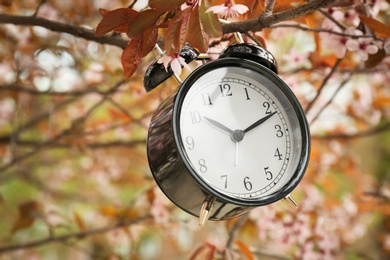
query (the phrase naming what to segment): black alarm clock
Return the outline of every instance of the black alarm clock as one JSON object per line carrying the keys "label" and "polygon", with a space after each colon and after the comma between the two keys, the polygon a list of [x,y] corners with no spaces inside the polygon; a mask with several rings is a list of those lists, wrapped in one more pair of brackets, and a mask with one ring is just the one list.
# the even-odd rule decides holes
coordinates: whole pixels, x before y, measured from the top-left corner
{"label": "black alarm clock", "polygon": [[[269,204],[287,198],[294,202],[289,195],[299,183],[304,175],[309,160],[310,148],[310,136],[308,124],[303,110],[295,95],[286,84],[277,74],[277,64],[272,54],[258,45],[242,43],[229,46],[220,54],[219,58],[201,65],[188,76],[176,91],[160,104],[153,116],[149,128],[147,142],[147,155],[151,171],[158,185],[168,198],[181,209],[197,217],[202,225],[208,220],[224,220],[239,216],[256,207]],[[144,83],[149,91],[154,83],[154,73],[158,70],[155,63],[147,72]],[[191,56],[186,48],[186,62],[196,58],[196,51],[190,51]],[[170,76],[173,72],[169,71],[163,77],[157,76],[159,82]]]}

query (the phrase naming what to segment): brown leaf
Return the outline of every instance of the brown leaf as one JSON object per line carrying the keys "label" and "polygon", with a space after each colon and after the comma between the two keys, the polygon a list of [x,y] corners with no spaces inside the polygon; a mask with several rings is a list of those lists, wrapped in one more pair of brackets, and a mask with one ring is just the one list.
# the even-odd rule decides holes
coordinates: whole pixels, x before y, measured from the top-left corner
{"label": "brown leaf", "polygon": [[149,9],[142,12],[133,20],[128,24],[127,36],[130,38],[137,38],[141,37],[145,30],[151,27],[153,28],[155,26],[156,22],[162,14],[164,12],[151,9]]}
{"label": "brown leaf", "polygon": [[85,224],[83,220],[78,213],[74,212],[74,219],[79,229],[82,231],[86,230],[86,228]]}
{"label": "brown leaf", "polygon": [[204,30],[209,36],[213,38],[217,38],[222,36],[222,29],[221,24],[218,19],[217,15],[212,12],[206,12],[208,8],[207,3],[207,1],[204,1],[204,4],[201,5],[199,11],[200,19],[202,26]]}
{"label": "brown leaf", "polygon": [[387,25],[375,19],[369,17],[363,16],[360,15],[359,17],[363,23],[369,27],[377,36],[385,38],[390,37],[390,26]]}
{"label": "brown leaf", "polygon": [[197,49],[201,52],[207,52],[208,49],[209,37],[205,32],[202,27],[201,22],[200,24],[199,10],[198,6],[197,6],[192,9],[190,16],[188,28],[190,28],[191,32],[191,33],[186,34],[186,41],[193,47]]}
{"label": "brown leaf", "polygon": [[385,50],[381,49],[375,54],[369,55],[368,61],[367,59],[365,62],[365,67],[368,68],[372,68],[376,66],[381,63],[386,56]]}
{"label": "brown leaf", "polygon": [[38,202],[34,201],[30,201],[19,205],[19,214],[18,218],[12,227],[12,234],[20,230],[26,229],[30,227],[34,224],[35,220],[39,214],[39,206]]}
{"label": "brown leaf", "polygon": [[145,57],[148,53],[152,51],[156,44],[158,39],[158,29],[156,28],[150,28],[146,29],[143,35],[143,48],[142,57]]}
{"label": "brown leaf", "polygon": [[190,15],[191,13],[191,8],[187,8],[184,10],[179,12],[171,21],[167,29],[165,36],[165,46],[167,55],[172,55],[178,53],[181,49],[184,44],[188,27]]}
{"label": "brown leaf", "polygon": [[149,0],[149,6],[154,9],[162,11],[170,11],[175,10],[183,4],[187,0],[168,0],[170,1],[162,0]]}
{"label": "brown leaf", "polygon": [[122,32],[126,33],[128,29],[128,23],[135,19],[139,13],[136,11],[132,9],[128,8],[120,8],[108,12],[106,13],[104,12],[101,14],[105,13],[102,19],[99,23],[96,29],[95,33],[97,36],[101,36],[111,31]]}
{"label": "brown leaf", "polygon": [[126,79],[129,79],[139,67],[142,56],[143,50],[142,38],[137,38],[139,39],[132,39],[127,46],[123,52],[121,58],[122,65]]}

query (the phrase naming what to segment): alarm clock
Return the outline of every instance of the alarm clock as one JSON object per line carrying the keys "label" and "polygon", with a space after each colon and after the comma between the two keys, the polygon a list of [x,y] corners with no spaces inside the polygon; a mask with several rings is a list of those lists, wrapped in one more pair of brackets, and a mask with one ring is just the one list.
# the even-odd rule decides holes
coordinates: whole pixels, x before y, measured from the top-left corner
{"label": "alarm clock", "polygon": [[[303,110],[298,100],[287,84],[277,74],[277,64],[273,55],[259,45],[240,43],[229,46],[220,54],[219,58],[199,66],[180,84],[179,88],[160,104],[152,117],[148,132],[147,145],[147,155],[151,171],[157,184],[169,199],[181,209],[197,217],[202,226],[208,220],[225,220],[242,215],[255,207],[266,205],[287,198],[295,203],[289,195],[302,179],[308,164],[310,151],[310,136],[308,124]],[[150,85],[156,63],[144,79]]]}

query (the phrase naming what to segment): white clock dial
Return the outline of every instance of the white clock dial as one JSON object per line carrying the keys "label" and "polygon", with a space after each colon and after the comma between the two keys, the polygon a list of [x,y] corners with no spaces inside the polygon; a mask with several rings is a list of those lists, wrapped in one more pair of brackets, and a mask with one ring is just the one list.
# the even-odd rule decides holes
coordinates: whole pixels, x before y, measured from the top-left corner
{"label": "white clock dial", "polygon": [[270,80],[260,74],[244,68],[231,66],[213,69],[199,76],[186,93],[181,107],[179,124],[182,146],[194,172],[207,185],[221,193],[235,198],[247,200],[259,199],[277,192],[290,181],[299,162],[299,157],[302,148],[299,139],[301,135],[298,120],[291,103],[282,91]]}

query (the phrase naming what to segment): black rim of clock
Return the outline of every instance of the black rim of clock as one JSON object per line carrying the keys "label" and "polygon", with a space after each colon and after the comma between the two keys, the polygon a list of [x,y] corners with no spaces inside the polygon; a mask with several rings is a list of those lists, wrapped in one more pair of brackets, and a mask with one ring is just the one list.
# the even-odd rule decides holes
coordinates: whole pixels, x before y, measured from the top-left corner
{"label": "black rim of clock", "polygon": [[[251,207],[269,204],[279,200],[289,195],[294,188],[298,185],[305,173],[309,159],[310,147],[310,136],[308,124],[302,108],[298,100],[295,95],[284,81],[275,73],[267,68],[253,61],[232,57],[225,57],[209,62],[198,68],[183,82],[177,94],[173,110],[173,134],[179,155],[186,167],[193,177],[206,192],[215,196],[221,200],[238,205]],[[180,133],[180,115],[182,104],[187,93],[191,86],[203,75],[212,70],[224,67],[240,67],[252,70],[263,75],[273,82],[284,94],[291,103],[299,122],[302,135],[302,148],[300,158],[295,172],[292,176],[289,182],[278,191],[272,194],[259,198],[248,199],[233,197],[219,191],[207,183],[195,172],[190,163],[184,148]]]}

